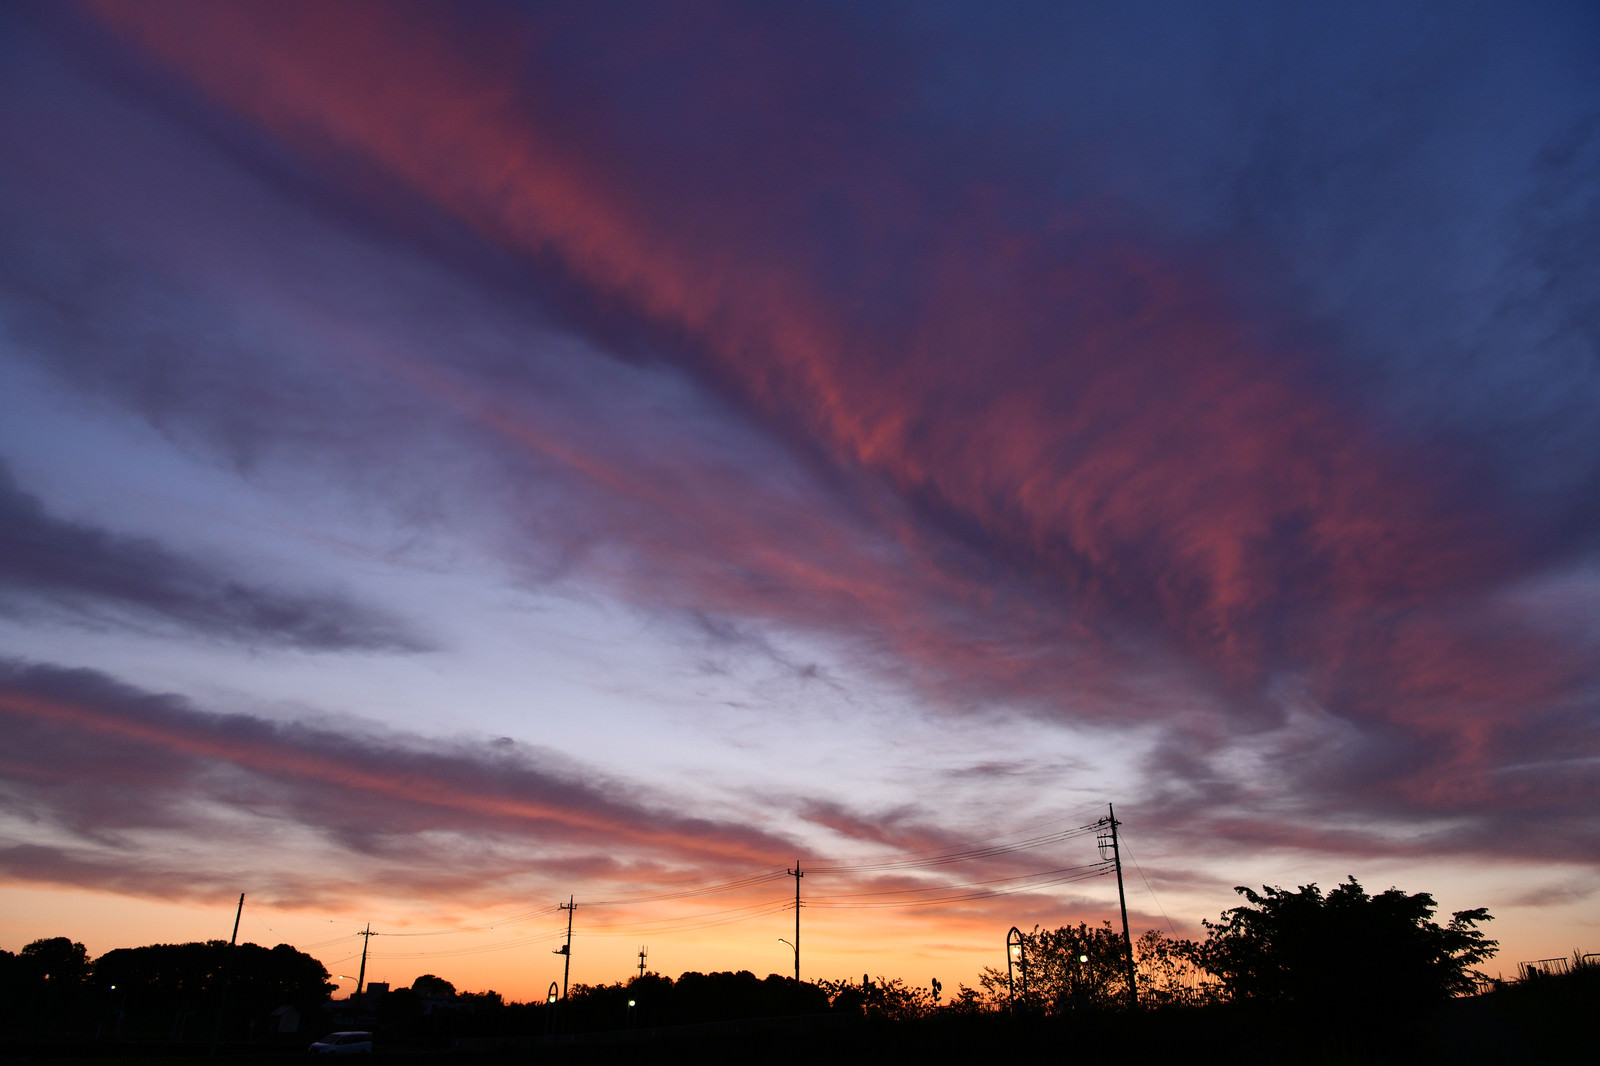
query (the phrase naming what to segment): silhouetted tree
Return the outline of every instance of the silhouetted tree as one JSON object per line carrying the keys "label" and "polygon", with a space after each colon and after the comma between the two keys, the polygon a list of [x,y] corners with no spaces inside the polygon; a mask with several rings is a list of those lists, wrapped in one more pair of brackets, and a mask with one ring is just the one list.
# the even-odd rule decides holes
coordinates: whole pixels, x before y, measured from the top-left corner
{"label": "silhouetted tree", "polygon": [[10,972],[6,982],[15,986],[17,998],[6,1005],[25,1028],[36,1030],[68,1030],[80,1022],[88,991],[88,980],[93,970],[84,945],[63,936],[32,941],[5,965]]}
{"label": "silhouetted tree", "polygon": [[34,980],[61,988],[75,988],[88,979],[92,969],[85,946],[66,937],[55,937],[33,941],[23,947],[19,955],[25,969]]}
{"label": "silhouetted tree", "polygon": [[1199,963],[1201,946],[1192,940],[1172,938],[1159,930],[1148,930],[1138,940],[1135,946],[1139,1000],[1142,1006],[1199,1006],[1215,1002],[1221,997],[1222,988]]}
{"label": "silhouetted tree", "polygon": [[706,973],[691,972],[680,975],[673,988],[674,1008],[680,1022],[769,1017],[794,1013],[797,1009],[808,1010],[817,1009],[814,992],[807,992],[811,985],[802,985],[798,993],[792,980],[775,974],[759,980],[749,971]]}
{"label": "silhouetted tree", "polygon": [[409,988],[420,996],[429,996],[450,998],[456,995],[456,989],[452,982],[431,974],[427,974],[417,977]]}
{"label": "silhouetted tree", "polygon": [[907,985],[902,979],[879,976],[876,980],[866,980],[864,974],[864,981],[859,985],[847,980],[823,980],[817,984],[827,995],[831,1008],[836,1011],[858,1013],[870,1018],[904,1021],[925,1016],[933,1011],[933,999],[931,989]]}
{"label": "silhouetted tree", "polygon": [[[238,1002],[242,1010],[261,1015],[283,1005],[293,1005],[303,1014],[311,1012],[324,1002],[334,987],[325,968],[318,960],[286,944],[279,944],[270,949],[251,943],[239,945],[230,964],[231,982],[229,1002]],[[221,951],[228,950],[221,941],[216,941]]]}
{"label": "silhouetted tree", "polygon": [[989,1003],[983,993],[960,982],[957,990],[943,1010],[950,1014],[967,1015],[974,1015],[983,1013],[994,1008],[993,1004]]}
{"label": "silhouetted tree", "polygon": [[[683,973],[676,981],[654,973],[607,985],[574,985],[562,1010],[568,1031],[606,1030],[628,1025],[658,1026],[782,1016],[797,1013],[822,1013],[829,1008],[827,993],[816,985],[804,982],[797,988],[792,978],[774,974],[760,980],[749,971],[709,973],[691,972]],[[636,1003],[630,1011],[627,1004],[630,999]]]}
{"label": "silhouetted tree", "polygon": [[[1127,1003],[1126,946],[1121,934],[1112,930],[1109,921],[1098,927],[1090,927],[1085,923],[1048,930],[1035,929],[1022,935],[1023,961],[1014,974],[1014,993],[1020,1009],[1056,1014],[1078,1009],[1119,1007]],[[987,999],[1002,1008],[1009,1005],[1008,974],[1002,970],[985,968],[978,979]]]}
{"label": "silhouetted tree", "polygon": [[1325,895],[1314,883],[1294,891],[1264,886],[1260,894],[1242,886],[1236,889],[1249,903],[1224,912],[1217,923],[1206,922],[1208,937],[1197,953],[1201,964],[1220,979],[1230,996],[1335,1008],[1355,1007],[1397,1012],[1415,1011],[1474,988],[1476,975],[1472,967],[1493,955],[1498,945],[1473,926],[1492,918],[1483,908],[1455,912],[1447,925],[1432,920],[1437,904],[1427,892],[1408,895],[1395,887],[1371,897],[1353,877]]}
{"label": "silhouetted tree", "polygon": [[503,997],[496,991],[491,989],[483,992],[470,992],[458,993],[457,1000],[466,1007],[473,1010],[492,1010],[503,1006]]}
{"label": "silhouetted tree", "polygon": [[125,1011],[129,1035],[199,1036],[214,1013],[225,967],[228,977],[226,1038],[264,1032],[269,1014],[280,1006],[292,1006],[310,1023],[332,987],[322,963],[284,943],[270,949],[249,942],[231,950],[226,940],[115,949],[95,961],[96,983],[108,991],[115,985],[118,1008]]}

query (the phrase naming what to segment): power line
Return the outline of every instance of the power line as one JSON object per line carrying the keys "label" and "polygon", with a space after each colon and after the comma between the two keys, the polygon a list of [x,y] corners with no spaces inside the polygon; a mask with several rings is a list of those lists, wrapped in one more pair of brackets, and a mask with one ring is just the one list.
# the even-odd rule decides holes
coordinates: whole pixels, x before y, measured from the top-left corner
{"label": "power line", "polygon": [[374,952],[371,957],[375,960],[392,961],[408,959],[461,957],[469,955],[490,953],[531,944],[548,943],[562,939],[562,934],[542,935],[521,937],[484,946],[465,948],[449,948],[427,951],[403,952]]}
{"label": "power line", "polygon": [[[944,905],[1033,891],[1101,876],[1110,868],[1107,862],[1065,867],[987,880],[840,893],[799,901],[799,862],[792,870],[767,869],[720,881],[682,884],[664,891],[593,902],[584,905],[612,908],[681,901],[755,888],[792,875],[796,883],[796,901],[765,901],[744,906],[637,923],[592,935],[604,936],[637,935],[644,929],[664,936],[737,923],[788,910],[805,904],[840,909],[907,908]],[[1047,848],[1105,828],[1105,819],[1068,829],[985,843],[957,844],[860,860],[821,860],[806,873],[863,874],[927,870]],[[385,933],[392,937],[436,937],[486,933],[556,912],[567,911],[566,943],[560,951],[570,968],[571,927],[575,901],[566,904],[521,911],[486,924],[459,928]],[[437,957],[441,958],[501,951],[528,944],[561,939],[560,935],[530,935],[479,946],[449,947],[433,951],[372,953],[373,957],[388,960]],[[348,941],[349,935],[312,944],[314,948]],[[371,937],[370,927],[353,935]]]}
{"label": "power line", "polygon": [[[723,925],[737,925],[741,922],[782,913],[794,905],[785,899],[759,904],[750,908],[739,908],[732,911],[715,911],[707,916],[686,916],[681,919],[668,919],[652,924],[624,925],[608,932],[591,932],[589,936],[625,936],[629,938],[640,935],[665,936],[697,932],[703,928],[714,928]],[[682,924],[669,926],[669,922],[682,922]]]}
{"label": "power line", "polygon": [[[836,862],[830,865],[814,866],[813,870],[820,873],[869,872],[903,869],[929,868],[1035,849],[1085,835],[1097,827],[1093,824],[1059,832],[1028,838],[1010,843],[992,844],[958,850],[936,850],[920,853],[923,857],[890,858],[852,863]],[[913,851],[912,856],[920,854]]]}
{"label": "power line", "polygon": [[1059,885],[1089,880],[1103,875],[1105,871],[1099,868],[1094,868],[1084,872],[1064,875],[1035,883],[1006,889],[991,889],[926,899],[856,902],[832,902],[816,901],[814,905],[831,909],[887,909],[935,906],[1013,895]]}
{"label": "power line", "polygon": [[[869,856],[846,859],[831,859],[827,857],[815,857],[813,861],[820,862],[890,861],[943,853],[952,850],[983,847],[1007,843],[1004,837],[987,836],[981,840],[959,841],[918,849],[903,850],[874,857]],[[1062,830],[1055,828],[1059,823],[1057,819],[1050,819],[1015,828],[1009,835],[1020,841],[1062,833],[1075,834],[1093,827],[1093,822],[1071,830]]]}
{"label": "power line", "polygon": [[359,933],[346,934],[327,940],[318,942],[300,947],[299,950],[306,951],[339,943],[349,940],[353,937],[359,935]]}
{"label": "power line", "polygon": [[789,875],[773,871],[764,872],[722,882],[687,886],[667,892],[586,903],[590,907],[619,907],[651,902],[663,902],[721,893],[768,883]]}
{"label": "power line", "polygon": [[1165,928],[1175,931],[1175,925],[1165,910],[1137,860],[1131,853],[1124,836],[1121,842],[1123,851],[1127,853],[1129,858],[1133,863],[1141,879],[1167,924]]}
{"label": "power line", "polygon": [[468,926],[452,929],[399,932],[388,932],[383,935],[415,937],[453,935],[480,932],[493,931],[500,926],[514,924],[555,913],[560,909],[556,906],[549,906],[512,915],[487,924],[476,926]]}
{"label": "power line", "polygon": [[906,895],[917,892],[934,892],[965,888],[974,888],[1006,883],[1044,878],[1050,878],[1087,871],[1083,879],[1109,872],[1110,864],[1102,860],[1091,863],[1026,874],[963,883],[905,887],[903,888],[844,893],[810,897],[815,901],[831,901],[878,896]]}
{"label": "power line", "polygon": [[641,931],[661,932],[667,934],[684,931],[689,928],[712,924],[726,924],[724,919],[732,921],[767,913],[777,913],[788,909],[790,902],[780,899],[761,902],[728,909],[632,923],[611,927],[609,931],[598,931],[591,934],[597,936],[632,936]]}

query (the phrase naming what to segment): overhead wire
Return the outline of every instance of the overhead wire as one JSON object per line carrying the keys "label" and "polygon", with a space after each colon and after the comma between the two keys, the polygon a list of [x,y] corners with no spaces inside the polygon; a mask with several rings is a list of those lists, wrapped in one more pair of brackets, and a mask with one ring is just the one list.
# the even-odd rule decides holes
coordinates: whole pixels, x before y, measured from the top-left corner
{"label": "overhead wire", "polygon": [[1085,835],[1098,828],[1096,823],[1006,843],[998,843],[956,850],[932,849],[906,857],[850,862],[836,861],[815,866],[806,872],[826,873],[845,872],[876,872],[901,869],[929,868],[1035,849]]}
{"label": "overhead wire", "polygon": [[641,923],[629,926],[587,931],[585,936],[618,937],[632,937],[640,935],[670,935],[737,923],[768,915],[781,913],[792,907],[792,901],[776,900],[741,908]]}
{"label": "overhead wire", "polygon": [[1122,850],[1128,855],[1146,888],[1166,922],[1165,928],[1175,932],[1176,928],[1171,918],[1167,913],[1136,858],[1132,856],[1131,851],[1127,847],[1125,834],[1120,842]]}
{"label": "overhead wire", "polygon": [[360,934],[356,933],[349,933],[325,941],[321,941],[311,944],[302,946],[299,950],[309,950],[334,944],[350,939]]}
{"label": "overhead wire", "polygon": [[[585,931],[584,937],[635,937],[642,932],[648,935],[668,935],[736,923],[771,914],[781,913],[789,903],[784,900],[777,900],[726,910],[639,923],[627,927]],[[565,939],[565,930],[543,935],[528,936],[481,947],[451,948],[409,952],[373,951],[369,957],[375,960],[388,960],[458,956],[490,952],[535,943],[553,943]]]}
{"label": "overhead wire", "polygon": [[992,885],[1054,877],[1084,871],[1092,871],[1093,877],[1110,871],[1112,865],[1104,859],[1093,863],[1025,874],[963,883],[905,887],[901,888],[811,896],[807,898],[806,903],[843,900],[879,896],[907,895],[918,892],[948,891],[952,889],[985,887]]}
{"label": "overhead wire", "polygon": [[[387,937],[424,937],[458,935],[495,931],[503,926],[515,924],[557,912],[559,908],[555,904],[522,912],[481,925],[465,926],[449,929],[411,931],[399,930],[383,930],[372,934]],[[338,942],[349,937],[362,935],[359,930],[312,946],[319,946]]]}
{"label": "overhead wire", "polygon": [[369,954],[369,958],[375,961],[389,961],[403,959],[459,957],[469,955],[489,953],[531,944],[556,942],[563,939],[564,934],[547,934],[522,937],[478,947],[460,948],[449,948],[423,951],[407,952],[375,951]]}
{"label": "overhead wire", "polygon": [[[872,909],[938,906],[1038,890],[1102,876],[1110,867],[1108,860],[1093,863],[977,881],[841,893],[806,898],[804,906],[828,909]],[[982,844],[946,846],[853,861],[822,859],[805,871],[809,874],[863,874],[926,870],[1031,851],[1072,840],[1103,828],[1103,819],[1068,829]],[[587,931],[585,936],[669,935],[741,922],[794,908],[791,900],[778,900]],[[653,893],[583,903],[584,908],[611,908],[680,901],[753,888],[792,876],[787,870],[770,869],[720,881],[688,884]],[[490,944],[409,952],[373,951],[373,959],[450,957],[499,951],[529,944],[562,940],[565,932],[521,936]],[[491,932],[565,909],[554,905],[518,912],[485,924],[452,929],[383,932],[386,937],[435,937]],[[351,933],[312,945],[318,947],[338,943],[360,934]]]}
{"label": "overhead wire", "polygon": [[688,886],[660,893],[609,900],[586,902],[587,907],[613,907],[633,905],[640,903],[673,901],[703,895],[710,895],[749,887],[782,879],[790,875],[782,871],[772,870],[727,881],[698,886]]}
{"label": "overhead wire", "polygon": [[808,906],[814,905],[823,909],[882,909],[933,906],[998,897],[1092,879],[1103,875],[1104,869],[1095,868],[1087,871],[1068,874],[1031,884],[1004,889],[989,889],[925,899],[857,902],[807,902]]}

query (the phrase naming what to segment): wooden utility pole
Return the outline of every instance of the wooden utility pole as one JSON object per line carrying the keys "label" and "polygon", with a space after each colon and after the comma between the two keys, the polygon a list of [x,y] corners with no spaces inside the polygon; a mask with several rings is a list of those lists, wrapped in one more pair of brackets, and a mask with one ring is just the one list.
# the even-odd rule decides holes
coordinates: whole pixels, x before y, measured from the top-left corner
{"label": "wooden utility pole", "polygon": [[1116,873],[1122,924],[1127,954],[1127,971],[1129,1002],[1130,1007],[1137,1008],[1136,971],[1132,942],[1129,931],[1117,828],[1119,824],[1115,818],[1113,805],[1108,803],[1108,820],[1111,836],[1111,841]]}
{"label": "wooden utility pole", "polygon": [[236,910],[236,915],[227,955],[222,965],[222,980],[218,995],[217,1010],[210,1050],[211,1057],[216,1055],[224,1016],[224,1011],[227,992],[231,979],[231,973],[234,950],[236,945],[245,894],[241,893]]}
{"label": "wooden utility pole", "polygon": [[562,989],[562,997],[564,1001],[567,997],[568,981],[570,970],[571,944],[573,913],[576,909],[573,895],[569,897],[569,904],[559,905],[559,909],[568,911],[568,920],[566,941],[562,948],[555,952],[565,956]]}
{"label": "wooden utility pole", "polygon": [[370,937],[377,934],[372,933],[369,922],[364,930],[356,935],[364,936],[362,956],[358,976],[358,985],[355,995],[357,1006],[359,1010],[364,984],[364,977],[370,943]]}
{"label": "wooden utility pole", "polygon": [[797,859],[794,869],[786,869],[787,874],[795,878],[795,929],[794,933],[795,979],[798,991],[800,981],[800,909],[802,905],[800,897],[800,880],[804,875],[801,869],[801,862]]}

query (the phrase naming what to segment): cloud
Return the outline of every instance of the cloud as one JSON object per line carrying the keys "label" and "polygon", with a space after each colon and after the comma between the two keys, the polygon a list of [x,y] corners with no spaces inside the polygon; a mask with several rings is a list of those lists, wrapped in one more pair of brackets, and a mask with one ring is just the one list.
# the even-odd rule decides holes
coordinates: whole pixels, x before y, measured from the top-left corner
{"label": "cloud", "polygon": [[[53,90],[80,118],[68,135],[43,139],[49,108],[12,114],[32,166],[18,182],[6,267],[22,351],[77,387],[125,403],[179,442],[204,448],[255,479],[282,478],[285,467],[316,472],[310,491],[326,491],[326,481],[391,516],[404,535],[475,538],[532,585],[596,586],[709,633],[741,633],[740,648],[759,645],[762,626],[796,626],[841,637],[854,657],[971,701],[999,688],[1025,700],[1059,685],[1063,667],[1085,688],[1105,671],[1062,638],[1083,636],[1012,572],[922,523],[874,478],[822,463],[722,394],[661,361],[627,363],[553,328],[480,256],[465,266],[413,241],[404,224],[377,234],[326,207],[334,192],[311,195],[253,156],[221,155],[185,126],[52,68]],[[76,187],[108,154],[131,162],[115,188]],[[220,248],[207,234],[229,233]],[[635,318],[624,306],[611,319]]]}
{"label": "cloud", "polygon": [[[502,878],[536,858],[546,875],[613,875],[692,864],[700,871],[770,864],[796,848],[794,842],[748,825],[695,817],[638,788],[537,751],[467,740],[445,745],[392,733],[356,734],[296,723],[199,710],[182,698],[130,688],[98,672],[0,660],[0,706],[10,754],[0,761],[6,813],[15,825],[46,827],[61,835],[52,844],[12,851],[9,861],[22,877],[29,855],[41,862],[33,876],[50,881],[66,871],[127,863],[154,884],[174,875],[174,868],[145,858],[153,839],[187,850],[203,849],[232,825],[253,824],[266,846],[229,851],[232,877],[280,861],[287,868],[271,880],[292,882],[325,861],[328,878],[354,880],[375,888],[394,870],[449,868],[454,879]],[[287,840],[316,841],[309,856],[285,859],[280,852]],[[421,890],[405,875],[391,890]],[[181,883],[167,886],[163,895],[190,891]]]}
{"label": "cloud", "polygon": [[[1562,343],[1583,341],[1578,296],[1550,288],[1457,379],[1460,330],[1481,321],[1468,274],[1510,270],[1496,223],[1529,229],[1536,282],[1572,252],[1514,210],[1526,177],[1500,168],[1481,186],[1456,185],[1473,137],[1517,132],[1481,121],[1470,62],[1408,21],[1346,61],[1376,96],[1425,80],[1426,98],[1373,126],[1373,97],[1318,94],[1319,65],[1219,47],[1228,32],[1131,34],[1131,53],[1156,76],[1115,92],[1095,34],[1066,34],[1048,18],[983,28],[899,10],[868,28],[835,11],[773,24],[712,5],[695,19],[628,22],[487,6],[461,16],[353,2],[331,17],[322,5],[93,5],[144,107],[251,147],[241,171],[282,195],[282,153],[311,175],[294,186],[327,215],[364,199],[361,226],[306,227],[333,262],[375,263],[368,240],[416,255],[416,272],[373,266],[371,293],[315,275],[366,312],[305,315],[318,351],[354,352],[394,406],[369,409],[345,376],[319,365],[285,378],[270,358],[299,335],[229,356],[279,398],[270,417],[252,419],[249,389],[156,388],[174,419],[222,440],[320,442],[332,426],[359,425],[325,452],[353,480],[376,451],[434,441],[470,471],[449,501],[505,531],[504,554],[534,581],[567,576],[671,615],[731,647],[762,625],[819,633],[944,709],[1021,705],[1053,719],[1167,728],[1148,764],[1175,818],[1214,801],[1218,831],[1262,845],[1390,846],[1325,825],[1343,806],[1399,822],[1465,817],[1481,828],[1585,794],[1559,774],[1534,782],[1499,770],[1594,747],[1594,634],[1551,633],[1499,604],[1497,593],[1588,545],[1593,474],[1585,347],[1513,358],[1533,321],[1563,321]],[[540,311],[593,343],[559,350],[498,294],[470,305],[496,324],[465,346],[402,311],[411,294],[467,292],[462,275],[536,289]],[[1550,161],[1533,201],[1586,226],[1582,150]],[[974,113],[945,87],[972,39],[978,70],[1005,69]],[[219,261],[276,296],[303,261],[286,252],[271,272]],[[1558,458],[1557,492],[1526,493],[1519,480],[1540,453]],[[1318,20],[1290,19],[1283,39],[1338,50]],[[442,225],[468,250],[445,266],[424,233]],[[1489,56],[1504,70],[1543,38],[1530,30]],[[1475,50],[1501,39],[1492,18],[1461,31]],[[183,336],[211,317],[176,315],[160,336]],[[1571,846],[1570,817],[1542,846],[1552,856]],[[233,232],[280,253],[261,221]],[[211,358],[179,351],[170,381]],[[81,353],[95,381],[124,373]],[[1434,201],[1463,196],[1471,226]],[[1564,83],[1539,79],[1528,92],[1557,97]],[[1467,836],[1442,833],[1438,848],[1472,848]],[[1560,446],[1540,451],[1551,412]],[[626,360],[600,351],[625,336]],[[1235,818],[1251,802],[1273,817]],[[1063,39],[1085,62],[1060,62]]]}
{"label": "cloud", "polygon": [[180,555],[149,539],[126,536],[50,516],[36,497],[22,490],[7,465],[0,461],[0,611],[34,617],[63,616],[85,622],[116,622],[174,627],[203,638],[242,643],[267,643],[315,651],[419,652],[430,647],[408,624],[375,610],[332,596],[299,595],[234,579],[213,564]]}
{"label": "cloud", "polygon": [[[389,731],[357,732],[201,710],[180,697],[136,689],[95,671],[0,659],[0,723],[10,742],[0,761],[0,816],[13,843],[0,850],[0,875],[15,882],[66,884],[165,899],[202,899],[250,884],[252,897],[283,906],[316,907],[371,896],[494,903],[557,885],[585,884],[603,923],[631,920],[626,900],[709,899],[717,907],[773,903],[784,864],[814,853],[802,840],[762,828],[747,806],[737,815],[704,818],[674,798],[534,748],[468,739],[443,744]],[[1077,904],[1049,889],[1093,877],[1097,857],[1085,838],[1047,848],[983,848],[976,850],[910,811],[862,813],[832,799],[798,802],[804,819],[835,830],[851,847],[862,843],[928,859],[910,864],[808,859],[827,907],[871,910],[896,900],[916,908],[931,897],[957,899],[950,929],[993,922],[1009,906],[1063,914]],[[776,810],[797,803],[778,796]]]}
{"label": "cloud", "polygon": [[1573,881],[1565,883],[1548,883],[1540,885],[1518,897],[1513,902],[1518,906],[1535,907],[1560,906],[1589,899],[1599,891],[1591,881]]}

